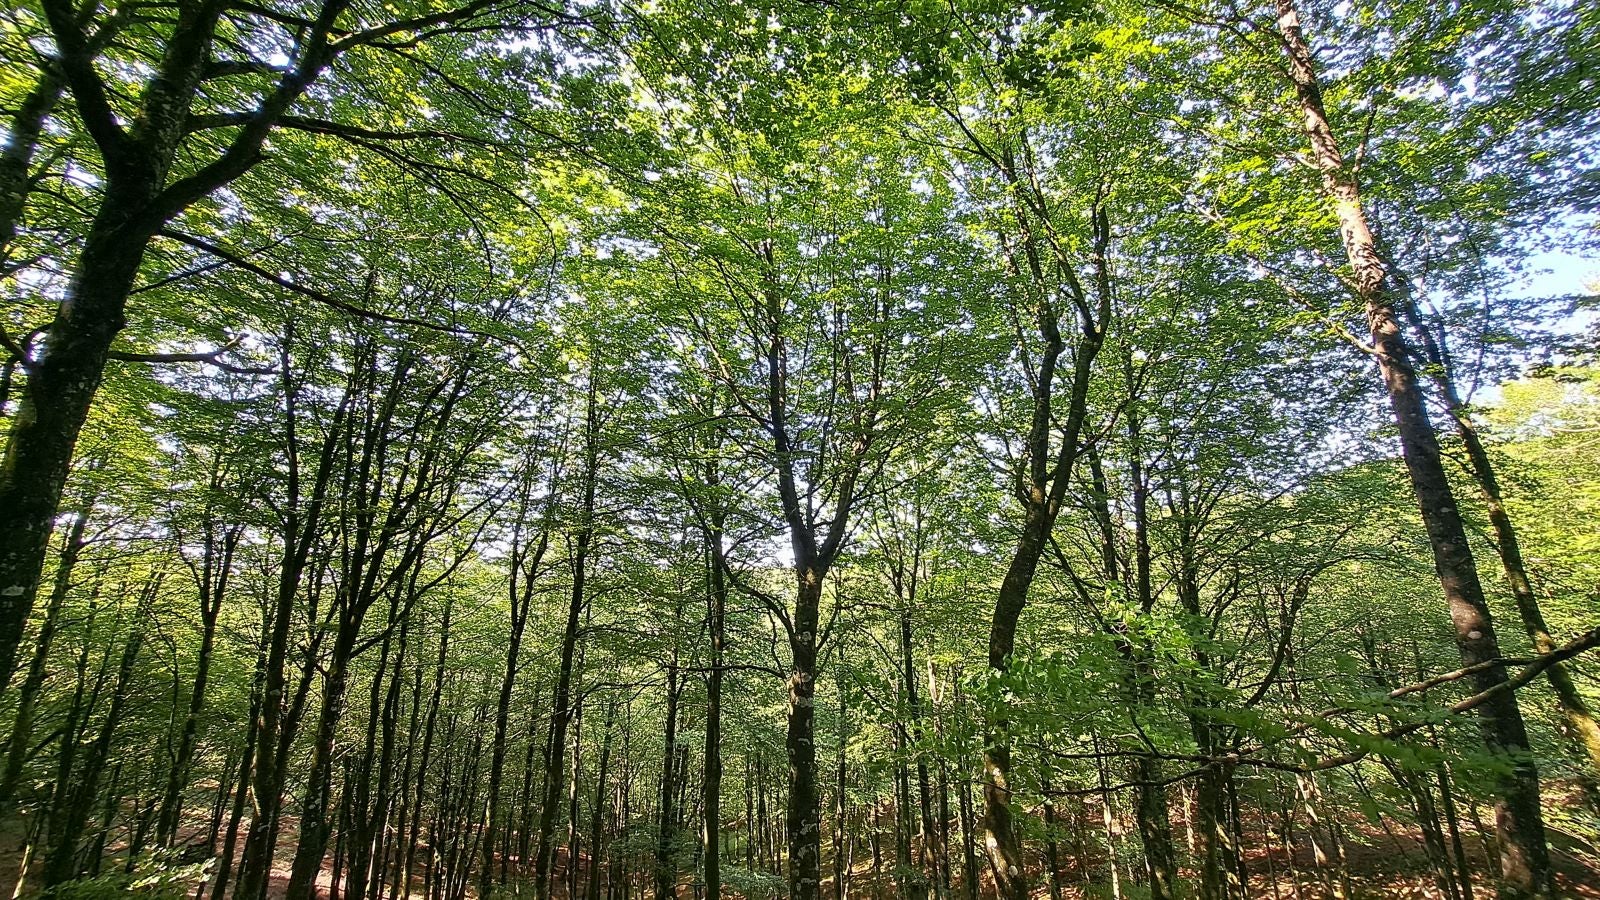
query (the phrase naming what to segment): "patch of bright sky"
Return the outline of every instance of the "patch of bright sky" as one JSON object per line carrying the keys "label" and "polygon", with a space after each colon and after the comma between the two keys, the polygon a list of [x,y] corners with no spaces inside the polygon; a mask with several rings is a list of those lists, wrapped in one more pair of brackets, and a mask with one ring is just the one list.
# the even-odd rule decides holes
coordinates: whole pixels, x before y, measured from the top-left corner
{"label": "patch of bright sky", "polygon": [[1600,287],[1600,257],[1582,256],[1571,251],[1557,250],[1533,254],[1526,262],[1528,274],[1517,291],[1520,295],[1530,297],[1587,294]]}

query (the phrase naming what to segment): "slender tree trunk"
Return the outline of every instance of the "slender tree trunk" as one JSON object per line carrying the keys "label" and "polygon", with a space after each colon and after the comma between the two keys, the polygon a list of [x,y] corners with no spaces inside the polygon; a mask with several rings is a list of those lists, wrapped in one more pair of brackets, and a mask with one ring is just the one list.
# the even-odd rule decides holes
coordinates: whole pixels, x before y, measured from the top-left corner
{"label": "slender tree trunk", "polygon": [[208,536],[199,577],[201,639],[196,658],[196,668],[177,752],[170,769],[157,820],[157,842],[164,847],[171,846],[176,837],[182,813],[182,788],[187,782],[190,767],[197,747],[200,717],[205,703],[218,618],[226,593],[235,551],[243,529],[235,525],[226,529],[219,542]]}
{"label": "slender tree trunk", "polygon": [[[248,725],[229,817],[211,893],[211,900],[222,900],[223,894],[229,885],[234,865],[239,831],[248,799],[256,747],[255,732],[259,716],[260,694],[253,690],[251,700],[250,719]],[[202,894],[197,891],[196,900],[201,900]],[[265,662],[258,657],[258,667]]]}
{"label": "slender tree trunk", "polygon": [[[725,581],[723,551],[723,517],[719,507],[709,518],[709,528],[704,536],[707,551],[709,666],[706,682],[706,712],[704,758],[703,803],[704,819],[703,842],[704,846],[703,875],[707,900],[721,900],[722,881],[721,872],[722,839],[721,800],[723,771],[721,721],[727,586]],[[715,465],[708,465],[708,483],[717,484]]]}
{"label": "slender tree trunk", "polygon": [[361,874],[366,900],[378,900],[386,875],[385,868],[388,857],[389,823],[393,801],[393,780],[401,701],[401,687],[404,681],[411,632],[412,620],[409,609],[402,613],[398,653],[389,676],[381,713],[381,745],[376,763],[377,785],[370,809],[359,810],[363,818],[361,834],[366,870]]}
{"label": "slender tree trunk", "polygon": [[0,266],[9,262],[9,251],[21,222],[33,181],[32,166],[46,121],[61,98],[64,84],[59,65],[46,61],[40,69],[34,86],[19,105],[8,124],[6,139],[0,151]]}
{"label": "slender tree trunk", "polygon": [[1047,881],[1051,900],[1061,900],[1060,871],[1060,860],[1057,836],[1057,823],[1054,805],[1050,798],[1053,787],[1049,779],[1045,778],[1041,785],[1045,797],[1043,801],[1043,819],[1046,830],[1045,843],[1045,858],[1047,869]]}
{"label": "slender tree trunk", "polygon": [[423,814],[423,806],[427,791],[429,768],[433,754],[438,716],[441,704],[450,638],[454,596],[447,595],[440,627],[439,647],[435,660],[433,681],[430,691],[416,775],[416,794],[409,832],[403,835],[404,853],[397,879],[402,888],[401,894],[408,897]]}
{"label": "slender tree trunk", "polygon": [[598,461],[599,417],[597,388],[594,372],[591,368],[587,394],[584,433],[584,469],[582,479],[583,498],[572,557],[572,587],[561,647],[551,724],[550,752],[546,768],[546,787],[540,815],[535,876],[536,900],[549,900],[554,852],[554,828],[564,786],[564,753],[572,703],[573,663],[579,628],[586,602],[585,594],[588,556],[592,539]]}
{"label": "slender tree trunk", "polygon": [[[1316,166],[1322,173],[1325,194],[1334,207],[1360,299],[1365,303],[1378,365],[1399,430],[1404,460],[1430,541],[1436,569],[1449,607],[1463,666],[1493,663],[1501,654],[1464,525],[1443,465],[1437,439],[1396,313],[1394,295],[1366,217],[1355,172],[1347,166],[1326,115],[1313,53],[1303,34],[1294,0],[1276,0],[1281,35]],[[1480,728],[1489,751],[1505,756],[1505,773],[1496,778],[1496,826],[1500,855],[1501,896],[1506,900],[1550,896],[1551,872],[1539,800],[1539,780],[1515,693],[1503,690],[1479,707]],[[1504,665],[1488,665],[1473,680],[1478,692],[1490,690],[1508,680]]]}
{"label": "slender tree trunk", "polygon": [[589,879],[587,885],[587,900],[600,900],[602,847],[604,837],[603,826],[609,782],[616,703],[613,698],[607,705],[603,736],[590,825],[590,856]]}
{"label": "slender tree trunk", "polygon": [[[902,667],[901,677],[905,687],[908,715],[907,736],[919,742],[923,739],[922,723],[923,711],[917,688],[918,681],[915,663],[910,605],[917,602],[916,581],[921,562],[919,552],[915,555],[912,565],[913,572],[906,599],[908,605],[902,608],[899,618],[899,638]],[[916,802],[920,843],[916,857],[919,865],[926,869],[931,859],[931,847],[935,833],[929,772],[926,759],[918,749],[915,764],[917,789]]]}
{"label": "slender tree trunk", "polygon": [[1460,895],[1463,900],[1473,900],[1474,896],[1470,863],[1466,853],[1460,829],[1458,813],[1451,780],[1444,766],[1440,763],[1435,771],[1452,850],[1460,886]]}
{"label": "slender tree trunk", "polygon": [[[579,801],[582,770],[582,736],[583,714],[585,709],[584,696],[580,694],[575,703],[572,734],[571,765],[568,783],[567,810],[567,865],[565,873],[569,900],[577,900],[580,865],[580,846],[581,842]],[[582,668],[581,654],[578,668]]]}
{"label": "slender tree trunk", "polygon": [[835,685],[839,700],[838,737],[835,782],[835,804],[836,826],[834,836],[834,859],[835,889],[837,900],[847,900],[850,890],[855,839],[851,826],[847,787],[847,769],[846,752],[850,731],[848,695],[845,688],[843,667],[835,667]]}
{"label": "slender tree trunk", "polygon": [[[975,843],[976,822],[971,786],[967,778],[963,777],[957,780],[959,795],[958,809],[962,834],[963,873],[963,887],[967,900],[978,900],[980,892],[979,875]],[[959,678],[955,683],[955,703],[958,710],[963,708]]]}
{"label": "slender tree trunk", "polygon": [[[135,666],[142,649],[144,630],[135,626],[125,642],[106,717],[94,741],[88,748],[82,766],[73,771],[71,779],[58,780],[57,790],[64,801],[53,806],[49,828],[51,847],[44,863],[42,887],[48,890],[78,876],[79,842],[99,793],[100,777],[110,757],[113,737],[124,716],[132,686]],[[160,590],[161,578],[157,577],[142,590],[134,620],[141,621],[148,612]]]}
{"label": "slender tree trunk", "polygon": [[[509,587],[510,627],[504,666],[500,679],[488,787],[485,838],[483,844],[484,855],[479,874],[479,895],[487,897],[491,886],[497,831],[501,826],[501,789],[507,749],[507,740],[511,701],[520,664],[519,655],[538,571],[548,544],[549,528],[544,528],[534,548],[514,548],[511,563],[512,569]],[[529,504],[525,502],[521,504],[522,516],[526,516]]]}
{"label": "slender tree trunk", "polygon": [[893,742],[895,868],[894,875],[896,894],[902,900],[915,897],[919,887],[914,881],[911,847],[912,839],[912,806],[909,768],[904,760],[909,751],[906,730],[903,720],[890,723]]}
{"label": "slender tree trunk", "polygon": [[655,860],[655,900],[673,900],[676,896],[677,872],[672,853],[677,823],[675,808],[677,793],[676,781],[679,699],[679,685],[678,656],[675,640],[666,671],[666,703],[665,730],[663,738],[663,758],[660,781],[659,814]]}
{"label": "slender tree trunk", "polygon": [[[1153,756],[1141,755],[1132,760],[1131,773],[1135,785],[1134,812],[1144,849],[1145,865],[1152,900],[1170,900],[1178,871],[1166,792],[1161,783],[1161,762]],[[1143,615],[1149,616],[1156,599],[1152,586],[1151,557],[1148,515],[1148,486],[1144,475],[1142,430],[1133,397],[1136,383],[1130,366],[1125,381],[1130,397],[1125,415],[1129,449],[1129,476],[1132,486],[1134,541],[1132,598]],[[1126,667],[1124,681],[1132,711],[1149,708],[1155,701],[1155,682],[1151,654],[1143,639],[1129,635],[1127,627],[1114,628],[1113,638]],[[1092,491],[1091,501],[1100,530],[1102,566],[1108,585],[1124,580],[1120,577],[1115,526],[1109,506],[1109,490],[1098,453],[1088,453]]]}
{"label": "slender tree trunk", "polygon": [[294,380],[289,349],[295,339],[292,325],[286,329],[280,358],[284,395],[288,474],[281,538],[282,556],[275,602],[265,624],[267,649],[256,725],[255,771],[252,786],[253,814],[245,842],[239,885],[233,896],[239,900],[260,900],[265,897],[277,836],[289,745],[293,736],[295,715],[286,702],[288,652],[295,602],[316,539],[322,528],[321,519],[349,404],[355,389],[354,375],[346,384],[344,394],[322,443],[309,499],[301,495],[301,450],[298,435],[298,386]]}
{"label": "slender tree trunk", "polygon": [[[1115,814],[1113,802],[1113,795],[1110,791],[1105,759],[1099,756],[1096,761],[1096,767],[1101,797],[1102,813],[1101,822],[1107,856],[1110,893],[1113,900],[1121,900],[1122,892],[1119,864],[1119,856],[1115,830]],[[1094,741],[1098,754],[1099,740],[1097,735]]]}
{"label": "slender tree trunk", "polygon": [[338,727],[344,715],[349,673],[348,666],[356,641],[357,623],[341,613],[341,620],[326,670],[321,708],[313,741],[312,756],[299,818],[299,836],[285,893],[287,900],[307,900],[311,897],[334,829],[328,816]]}

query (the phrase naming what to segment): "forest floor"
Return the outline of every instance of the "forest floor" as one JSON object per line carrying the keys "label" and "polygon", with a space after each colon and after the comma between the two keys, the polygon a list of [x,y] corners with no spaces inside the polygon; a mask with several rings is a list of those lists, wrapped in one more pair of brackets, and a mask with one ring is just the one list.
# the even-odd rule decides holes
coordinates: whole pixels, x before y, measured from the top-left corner
{"label": "forest floor", "polygon": [[[1348,837],[1347,861],[1352,889],[1350,900],[1445,900],[1428,864],[1419,831],[1388,823],[1376,825],[1363,821],[1345,823]],[[1279,845],[1269,850],[1260,833],[1247,833],[1246,859],[1251,875],[1249,897],[1276,900],[1321,900],[1332,897],[1308,847],[1300,847],[1292,859]],[[1566,900],[1600,900],[1600,862],[1593,847],[1555,826],[1549,832],[1556,879],[1556,897]],[[1109,900],[1115,896],[1102,859],[1089,861],[1086,870],[1073,867],[1061,872],[1061,900]],[[0,822],[0,897],[12,897],[26,839],[18,820]],[[875,880],[870,859],[859,859],[850,877],[850,893],[861,900],[894,900],[893,876],[886,870]],[[1492,897],[1488,848],[1475,830],[1462,834],[1474,876],[1475,897]],[[282,898],[288,875],[288,854],[280,854],[282,863],[274,868],[268,897]],[[1140,900],[1148,895],[1140,885],[1130,882],[1125,872],[1118,889],[1122,900]],[[680,889],[680,900],[698,900],[699,892],[688,878]],[[557,859],[557,895],[564,898],[565,857]],[[332,868],[325,867],[318,882],[319,896],[328,896]],[[102,871],[111,872],[120,862],[120,847],[112,847]],[[823,880],[822,895],[834,897],[835,889],[831,875]],[[1049,900],[1048,885],[1041,879],[1035,893],[1039,900]],[[281,838],[292,847],[293,823],[287,822]],[[831,872],[831,860],[824,859],[823,872]],[[37,858],[29,879],[37,878]]]}
{"label": "forest floor", "polygon": [[[1346,850],[1353,900],[1443,900],[1448,896],[1441,891],[1427,858],[1420,831],[1413,829],[1402,831],[1391,823],[1389,830],[1363,822],[1356,826],[1357,834]],[[1275,900],[1320,900],[1331,897],[1308,847],[1296,854],[1291,868],[1289,855],[1280,850],[1246,849],[1248,866],[1252,874],[1250,896]],[[1557,897],[1569,900],[1600,900],[1600,871],[1584,845],[1553,829],[1549,834]],[[1475,831],[1462,834],[1473,875],[1474,897],[1493,897],[1491,874],[1498,864],[1487,856],[1485,844]]]}

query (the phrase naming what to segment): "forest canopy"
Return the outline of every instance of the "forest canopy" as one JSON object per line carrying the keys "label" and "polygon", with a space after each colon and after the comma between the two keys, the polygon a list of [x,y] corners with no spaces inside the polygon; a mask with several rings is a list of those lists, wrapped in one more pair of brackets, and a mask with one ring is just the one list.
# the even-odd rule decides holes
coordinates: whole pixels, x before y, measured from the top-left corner
{"label": "forest canopy", "polygon": [[1582,274],[1600,250],[1600,6],[1573,1],[1075,0],[1024,5],[972,0],[18,0],[0,16],[0,424],[0,885],[19,897],[677,900],[984,900],[1600,897],[1600,306]]}

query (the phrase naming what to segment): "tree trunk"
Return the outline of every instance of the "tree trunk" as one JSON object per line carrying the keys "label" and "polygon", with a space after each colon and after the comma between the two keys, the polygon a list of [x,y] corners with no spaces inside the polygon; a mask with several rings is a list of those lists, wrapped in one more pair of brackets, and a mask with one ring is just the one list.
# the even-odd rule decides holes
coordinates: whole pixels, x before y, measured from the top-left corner
{"label": "tree trunk", "polygon": [[678,658],[675,644],[669,659],[666,674],[666,709],[662,764],[660,781],[659,812],[655,858],[655,900],[674,900],[676,893],[677,873],[672,853],[678,816],[674,813],[677,794],[676,782],[678,714],[679,709]]}
{"label": "tree trunk", "polygon": [[[1393,293],[1366,216],[1354,170],[1347,166],[1326,115],[1313,54],[1303,34],[1294,0],[1276,0],[1280,30],[1316,166],[1322,174],[1325,196],[1333,205],[1360,298],[1366,307],[1377,362],[1399,430],[1404,461],[1429,538],[1435,565],[1449,607],[1463,666],[1489,664],[1501,657],[1491,615],[1483,594],[1468,538],[1443,465],[1437,439],[1396,313]],[[1501,896],[1507,900],[1550,896],[1551,872],[1539,801],[1539,778],[1514,692],[1502,691],[1479,707],[1480,728],[1489,751],[1505,756],[1506,771],[1496,779],[1496,827],[1500,854]],[[1504,665],[1489,665],[1473,678],[1478,692],[1488,691],[1508,680]]]}
{"label": "tree trunk", "polygon": [[[723,768],[721,748],[721,700],[722,696],[727,588],[724,575],[723,542],[723,517],[719,507],[709,518],[709,527],[704,536],[707,553],[709,665],[706,682],[706,709],[703,794],[703,879],[705,887],[705,900],[721,900],[721,862],[722,842],[721,799]],[[716,484],[715,463],[708,463],[708,483]]]}
{"label": "tree trunk", "polygon": [[11,733],[7,741],[4,772],[0,779],[0,810],[4,809],[13,798],[28,758],[35,707],[46,677],[49,654],[60,620],[61,611],[71,587],[71,578],[85,544],[85,533],[88,520],[88,506],[75,514],[60,558],[51,595],[27,672],[18,692],[16,713]]}
{"label": "tree trunk", "polygon": [[102,379],[112,341],[124,325],[124,305],[132,287],[152,231],[138,216],[155,187],[140,185],[128,200],[108,192],[91,226],[65,297],[50,327],[41,357],[30,364],[21,402],[13,419],[0,474],[0,509],[7,510],[7,522],[0,530],[0,685],[10,681],[23,631],[33,606],[56,515],[77,439]]}
{"label": "tree trunk", "polygon": [[565,773],[564,758],[567,730],[572,712],[573,664],[578,633],[584,610],[588,555],[592,539],[598,459],[598,397],[594,371],[591,367],[587,394],[584,431],[584,470],[581,475],[583,498],[572,555],[572,589],[561,646],[551,723],[550,752],[546,768],[546,788],[540,814],[538,846],[534,877],[536,900],[549,900],[554,856],[554,829],[564,787]]}
{"label": "tree trunk", "polygon": [[[78,876],[79,842],[99,792],[100,777],[109,758],[113,738],[125,712],[131,690],[135,665],[142,649],[144,629],[134,626],[125,643],[106,716],[94,742],[89,746],[82,766],[71,772],[71,780],[60,779],[55,787],[63,802],[53,803],[49,827],[51,846],[44,863],[42,886],[46,891]],[[160,590],[161,579],[159,575],[143,589],[134,617],[135,622],[142,622]]]}
{"label": "tree trunk", "polygon": [[1045,858],[1047,869],[1047,881],[1051,900],[1060,900],[1061,896],[1059,847],[1057,837],[1057,824],[1054,805],[1050,798],[1053,787],[1049,779],[1045,778],[1040,782],[1044,795],[1042,810],[1044,825],[1046,830],[1045,841]]}
{"label": "tree trunk", "polygon": [[785,819],[789,861],[789,880],[792,900],[817,900],[820,881],[820,802],[816,782],[816,767],[814,691],[817,668],[817,630],[819,626],[823,573],[812,568],[802,574],[794,608],[794,629],[790,636],[791,670],[788,680],[787,726],[785,748],[788,767],[788,793]]}
{"label": "tree trunk", "polygon": [[599,900],[600,896],[603,825],[609,782],[616,702],[613,698],[607,705],[603,736],[590,825],[590,856],[589,879],[587,885],[587,900]]}
{"label": "tree trunk", "polygon": [[[256,730],[261,699],[258,691],[252,691],[249,719],[232,802],[211,894],[211,900],[221,900],[229,884],[235,861],[239,831],[248,799],[256,747]],[[197,890],[196,900],[201,900],[203,894]],[[265,662],[258,656],[258,667]]]}
{"label": "tree trunk", "polygon": [[[1522,623],[1534,649],[1542,655],[1557,649],[1557,642],[1550,634],[1520,547],[1519,537],[1506,507],[1493,461],[1471,416],[1471,412],[1459,395],[1444,349],[1418,317],[1413,304],[1406,305],[1448,409],[1467,456],[1470,470],[1482,496],[1504,575]],[[1547,667],[1545,674],[1560,707],[1564,721],[1564,731],[1576,754],[1589,767],[1585,783],[1592,804],[1600,808],[1600,726],[1573,682],[1570,670],[1563,662]]]}
{"label": "tree trunk", "polygon": [[348,665],[356,642],[358,624],[342,615],[326,670],[322,700],[299,819],[299,836],[285,893],[286,900],[310,900],[334,829],[328,816],[338,727],[344,715],[349,673]]}
{"label": "tree trunk", "polygon": [[21,221],[32,186],[32,167],[47,118],[60,100],[65,85],[59,65],[46,61],[41,67],[33,88],[18,106],[8,125],[5,145],[0,151],[0,266],[9,261],[9,250]]}
{"label": "tree trunk", "polygon": [[279,358],[283,382],[288,474],[281,535],[282,556],[274,605],[265,623],[267,655],[262,674],[262,697],[254,728],[256,740],[252,819],[245,841],[239,885],[233,896],[239,900],[261,900],[266,894],[281,809],[288,750],[294,729],[285,695],[290,632],[294,626],[293,610],[314,542],[322,529],[322,514],[355,382],[353,372],[320,448],[310,499],[302,496],[300,485],[302,476],[298,427],[298,384],[293,380],[290,351],[295,334],[292,325],[287,328]]}
{"label": "tree trunk", "polygon": [[[487,896],[490,892],[497,832],[501,825],[501,788],[505,764],[510,706],[520,663],[519,656],[526,624],[534,594],[534,587],[542,560],[548,546],[549,530],[546,526],[533,548],[514,547],[511,557],[511,571],[508,595],[510,615],[510,626],[504,666],[500,680],[488,786],[484,854],[479,874],[479,896]],[[519,516],[519,525],[529,512],[526,492]]]}
{"label": "tree trunk", "polygon": [[187,783],[190,766],[197,747],[199,719],[204,707],[214,646],[217,621],[226,592],[235,550],[242,533],[242,526],[233,526],[226,529],[219,543],[208,535],[199,577],[201,640],[196,659],[196,668],[177,752],[170,769],[157,820],[157,843],[168,848],[175,840],[182,813],[182,788]]}

